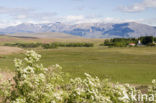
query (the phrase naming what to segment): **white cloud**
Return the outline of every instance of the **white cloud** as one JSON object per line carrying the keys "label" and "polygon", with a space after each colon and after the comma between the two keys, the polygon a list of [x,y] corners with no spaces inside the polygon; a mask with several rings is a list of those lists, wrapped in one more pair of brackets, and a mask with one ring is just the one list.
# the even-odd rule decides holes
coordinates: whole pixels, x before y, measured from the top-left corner
{"label": "white cloud", "polygon": [[140,23],[144,23],[144,24],[156,26],[156,18],[152,18],[148,19],[143,19],[138,22]]}
{"label": "white cloud", "polygon": [[73,16],[75,15],[70,15],[65,18],[67,21],[76,21],[85,19],[83,15]]}
{"label": "white cloud", "polygon": [[146,19],[141,18],[137,19],[123,19],[119,18],[107,17],[100,17],[102,16],[98,17],[99,16],[95,17],[97,16],[91,17],[86,16],[88,17],[86,17],[82,15],[76,15],[78,16],[72,15],[64,17],[60,18],[62,19],[56,19],[56,21],[59,20],[58,21],[71,24],[75,23],[73,24],[88,23],[99,23],[97,22],[102,23],[117,23],[132,22],[142,23],[144,24],[156,26],[156,18]]}
{"label": "white cloud", "polygon": [[135,3],[134,5],[128,6],[124,6],[120,7],[120,10],[126,12],[139,12],[144,10],[148,8],[156,8],[156,0],[143,0],[143,1],[139,3]]}
{"label": "white cloud", "polygon": [[8,26],[13,26],[23,23],[21,21],[15,20],[17,21],[4,20],[0,20],[0,28],[4,28]]}
{"label": "white cloud", "polygon": [[35,11],[33,9],[29,9],[21,8],[10,8],[4,7],[0,7],[0,13],[3,14],[16,14],[14,13],[19,14],[24,12],[25,13],[32,11],[31,12]]}
{"label": "white cloud", "polygon": [[17,19],[24,19],[28,16],[24,15],[19,15],[18,14]]}
{"label": "white cloud", "polygon": [[16,25],[20,23],[45,23],[49,21],[49,22],[53,20],[57,14],[58,13],[52,12],[38,12],[33,9],[19,8],[12,8],[4,7],[0,7],[0,28],[3,28],[9,26]]}
{"label": "white cloud", "polygon": [[[29,17],[28,19],[26,15],[20,15],[14,20],[6,20],[0,19],[1,25],[0,23],[0,28],[4,27],[17,25],[23,23],[30,23],[37,24],[44,23],[48,23],[61,22],[71,24],[89,23],[99,23],[97,22],[102,23],[100,22],[107,23],[116,23],[131,22],[136,22],[150,24],[155,25],[152,21],[154,20],[155,22],[156,19],[148,20],[140,19],[135,20],[131,19],[123,19],[119,18],[107,17],[96,16],[92,16],[88,17],[90,16],[77,15],[73,15],[65,16],[61,17],[57,16],[53,18],[49,16],[45,16],[44,18],[44,16],[39,19],[34,19],[36,18],[38,18],[36,17],[41,15],[40,14],[36,15],[30,19]],[[50,13],[49,15],[51,15]]]}
{"label": "white cloud", "polygon": [[73,15],[69,15],[71,16],[62,17],[61,19],[57,19],[61,22],[63,22],[72,24],[75,23],[73,24],[86,23],[95,23],[99,22],[110,23],[115,23],[130,22],[134,22],[142,20],[142,19],[137,20],[129,19],[114,18],[112,17],[100,17],[102,16],[98,17],[99,16],[95,17],[97,16],[91,17],[93,16],[89,17],[88,16],[86,17],[82,15],[76,15],[78,16]]}

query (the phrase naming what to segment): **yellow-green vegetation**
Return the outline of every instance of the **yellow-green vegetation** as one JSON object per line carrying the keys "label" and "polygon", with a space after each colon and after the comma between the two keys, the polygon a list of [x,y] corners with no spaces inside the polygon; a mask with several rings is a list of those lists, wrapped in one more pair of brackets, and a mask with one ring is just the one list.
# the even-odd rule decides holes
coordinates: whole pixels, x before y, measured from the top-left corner
{"label": "yellow-green vegetation", "polygon": [[25,48],[36,48],[41,47],[45,49],[48,49],[60,47],[92,47],[95,45],[92,43],[80,43],[82,42],[76,43],[77,42],[71,43],[65,43],[59,42],[61,43],[57,42],[52,42],[54,43],[5,43],[4,46],[16,47]]}
{"label": "yellow-green vegetation", "polygon": [[37,38],[29,37],[31,38],[25,37],[20,37],[16,36],[18,37],[4,36],[0,36],[0,45],[3,45],[7,43],[49,43],[56,42],[69,43],[73,43],[77,42],[75,43],[81,42],[94,43],[95,45],[99,45],[101,42],[102,44],[105,39],[92,39],[78,38]]}
{"label": "yellow-green vegetation", "polygon": [[[63,47],[55,49],[47,49],[49,50],[43,49],[34,49],[38,52],[41,53],[43,57],[41,61],[45,66],[49,66],[53,64],[59,64],[64,68],[63,71],[67,73],[71,74],[72,77],[79,77],[77,76],[83,77],[84,72],[89,73],[92,75],[95,75],[102,79],[107,78],[108,78],[115,82],[116,81],[123,83],[140,84],[149,84],[152,79],[156,78],[156,48],[154,47],[147,47],[117,48],[109,48],[101,46],[99,47],[95,46],[97,47],[85,48],[87,47],[75,48],[72,47],[68,48],[67,47],[63,48]],[[12,62],[14,58],[22,58],[24,54],[14,54],[10,55],[0,55],[0,68],[4,70],[9,69],[9,70],[13,70],[14,66]]]}

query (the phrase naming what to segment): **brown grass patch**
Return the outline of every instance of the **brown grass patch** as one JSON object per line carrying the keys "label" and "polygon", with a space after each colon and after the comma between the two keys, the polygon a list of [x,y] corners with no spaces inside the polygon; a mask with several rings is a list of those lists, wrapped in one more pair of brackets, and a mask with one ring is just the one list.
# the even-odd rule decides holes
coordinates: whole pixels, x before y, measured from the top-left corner
{"label": "brown grass patch", "polygon": [[0,46],[0,55],[5,55],[15,53],[23,52],[24,50],[20,48],[16,47],[12,47],[4,46]]}

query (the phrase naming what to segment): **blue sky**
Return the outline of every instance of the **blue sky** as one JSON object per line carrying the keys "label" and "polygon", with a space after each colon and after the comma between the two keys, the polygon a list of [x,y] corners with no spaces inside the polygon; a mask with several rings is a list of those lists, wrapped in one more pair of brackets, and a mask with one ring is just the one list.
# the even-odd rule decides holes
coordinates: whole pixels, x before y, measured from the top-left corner
{"label": "blue sky", "polygon": [[76,23],[81,23],[96,22],[115,23],[124,22],[128,22],[132,21],[147,24],[156,26],[156,0],[0,0],[0,28],[12,25],[16,25],[22,23],[51,23],[55,22]]}

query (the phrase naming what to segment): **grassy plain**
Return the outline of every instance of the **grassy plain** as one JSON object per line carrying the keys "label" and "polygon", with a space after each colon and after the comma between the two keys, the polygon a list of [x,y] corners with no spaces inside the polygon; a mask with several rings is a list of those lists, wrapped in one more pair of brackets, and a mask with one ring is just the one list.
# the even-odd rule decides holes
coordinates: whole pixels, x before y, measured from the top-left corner
{"label": "grassy plain", "polygon": [[[42,58],[41,61],[45,66],[49,66],[53,64],[59,64],[63,67],[63,71],[70,74],[72,78],[73,77],[77,77],[78,76],[83,77],[84,72],[89,73],[92,75],[95,75],[101,78],[101,79],[108,78],[115,82],[117,81],[122,83],[143,84],[148,84],[150,83],[152,79],[156,78],[156,48],[154,47],[150,47],[130,48],[113,48],[99,47],[87,48],[81,47],[79,48],[63,48],[44,50],[46,49],[35,49],[38,53],[42,54]],[[13,60],[15,58],[22,58],[25,56],[21,53],[16,54],[6,55],[1,55],[0,60],[0,68],[5,71],[6,70],[12,70],[14,69]]]}
{"label": "grassy plain", "polygon": [[[78,76],[83,77],[84,72],[100,77],[101,79],[108,78],[115,82],[125,83],[138,84],[150,84],[152,79],[156,78],[156,47],[135,47],[127,48],[129,47],[123,48],[110,48],[102,46],[97,46],[105,40],[101,39],[51,39],[47,39],[43,38],[37,39],[8,37],[0,37],[1,46],[2,44],[9,42],[53,42],[57,41],[62,42],[91,42],[95,44],[95,47],[88,47],[90,48],[84,47],[62,47],[55,49],[45,49],[37,48],[34,50],[43,55],[42,56],[41,62],[47,67],[53,64],[59,64],[63,67],[63,71],[70,74],[72,78]],[[6,47],[0,46],[0,67],[2,72],[0,73],[2,74],[6,71],[10,70],[12,71],[14,70],[13,59],[16,58],[22,58],[24,57],[23,53],[26,49],[22,50],[19,48]],[[8,52],[12,50],[14,51],[12,52]],[[4,48],[8,48],[9,49],[4,49]]]}

